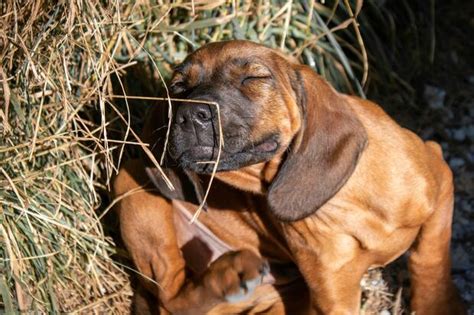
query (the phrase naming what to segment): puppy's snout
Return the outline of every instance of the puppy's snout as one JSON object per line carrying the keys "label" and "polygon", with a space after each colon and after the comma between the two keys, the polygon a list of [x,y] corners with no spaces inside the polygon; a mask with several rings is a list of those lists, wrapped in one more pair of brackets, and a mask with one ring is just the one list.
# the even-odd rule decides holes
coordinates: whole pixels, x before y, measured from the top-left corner
{"label": "puppy's snout", "polygon": [[185,130],[191,130],[196,127],[204,128],[206,125],[210,124],[213,116],[210,106],[205,104],[182,104],[178,109],[176,115],[176,123],[181,126]]}

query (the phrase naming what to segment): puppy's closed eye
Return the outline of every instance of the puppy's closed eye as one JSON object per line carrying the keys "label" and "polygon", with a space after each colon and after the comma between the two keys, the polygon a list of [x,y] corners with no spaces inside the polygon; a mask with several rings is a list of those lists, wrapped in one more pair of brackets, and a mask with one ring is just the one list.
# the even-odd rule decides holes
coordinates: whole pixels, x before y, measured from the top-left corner
{"label": "puppy's closed eye", "polygon": [[241,81],[241,84],[244,85],[249,84],[255,81],[260,80],[271,79],[271,75],[261,76],[263,75],[247,75],[249,76],[245,76]]}
{"label": "puppy's closed eye", "polygon": [[174,94],[179,94],[185,91],[188,87],[188,83],[185,81],[184,76],[181,72],[175,72],[169,86],[170,91]]}
{"label": "puppy's closed eye", "polygon": [[255,63],[251,62],[253,63],[248,63],[244,65],[244,74],[242,77],[241,81],[242,85],[248,84],[253,82],[272,78],[272,74],[271,72],[266,66],[259,63]]}
{"label": "puppy's closed eye", "polygon": [[173,94],[179,94],[185,91],[187,87],[185,82],[183,81],[175,81],[177,82],[173,82],[169,87],[169,88]]}

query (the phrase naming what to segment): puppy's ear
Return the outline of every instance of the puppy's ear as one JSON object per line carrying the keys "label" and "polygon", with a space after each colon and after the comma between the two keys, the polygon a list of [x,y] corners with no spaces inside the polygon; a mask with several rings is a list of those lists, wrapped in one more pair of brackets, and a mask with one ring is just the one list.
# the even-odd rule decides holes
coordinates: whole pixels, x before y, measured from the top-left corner
{"label": "puppy's ear", "polygon": [[337,193],[351,175],[367,142],[367,136],[364,128],[351,109],[343,96],[338,94],[331,86],[308,67],[300,65],[296,70],[297,79],[293,84],[301,109],[303,120],[301,130],[294,140],[285,160],[269,189],[268,200],[271,210],[275,216],[284,221],[292,221],[304,218],[313,213]]}

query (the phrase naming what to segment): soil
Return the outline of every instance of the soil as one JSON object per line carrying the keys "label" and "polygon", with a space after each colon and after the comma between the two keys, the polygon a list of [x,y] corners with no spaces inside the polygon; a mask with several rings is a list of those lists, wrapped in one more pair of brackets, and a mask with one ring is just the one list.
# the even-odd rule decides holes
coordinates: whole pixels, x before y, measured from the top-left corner
{"label": "soil", "polygon": [[[452,272],[455,283],[469,308],[468,314],[474,314],[474,40],[474,1],[436,1],[435,6],[435,22],[434,37],[430,35],[433,20],[429,10],[429,1],[423,1],[424,5],[414,4],[414,14],[418,24],[419,51],[400,53],[399,64],[405,64],[395,70],[398,76],[414,89],[409,89],[381,90],[369,92],[368,97],[376,100],[402,125],[412,130],[427,140],[434,140],[442,145],[445,158],[452,168],[455,179],[455,206],[452,242]],[[382,290],[387,284],[392,302],[396,299],[395,294],[400,287],[406,296],[408,292],[408,274],[402,259],[383,271],[384,278],[379,285]],[[400,38],[400,45],[407,38]],[[366,290],[366,296],[370,296],[370,292]],[[394,313],[392,305],[390,313]]]}

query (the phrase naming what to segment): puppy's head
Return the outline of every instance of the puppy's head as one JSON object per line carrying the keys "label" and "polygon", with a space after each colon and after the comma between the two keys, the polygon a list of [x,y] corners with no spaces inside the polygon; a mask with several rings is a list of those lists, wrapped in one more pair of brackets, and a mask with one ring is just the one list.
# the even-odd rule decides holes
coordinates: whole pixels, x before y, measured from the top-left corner
{"label": "puppy's head", "polygon": [[[230,41],[209,44],[191,54],[175,71],[170,86],[173,97],[188,100],[184,102],[175,102],[169,148],[170,154],[182,167],[201,173],[209,173],[214,165],[197,162],[216,160],[218,152],[218,138],[223,136],[224,144],[217,171],[235,170],[249,165],[266,161],[285,152],[286,156],[268,191],[269,204],[275,215],[284,220],[294,220],[302,218],[312,213],[337,192],[351,174],[366,140],[364,129],[345,102],[330,86],[308,67],[299,65],[275,50],[248,41]],[[194,102],[197,101],[211,102],[219,105],[223,135],[219,134],[216,105]]]}
{"label": "puppy's head", "polygon": [[[186,59],[175,71],[170,86],[174,97],[212,102],[219,104],[224,143],[218,168],[219,171],[237,169],[241,167],[271,159],[274,155],[286,149],[300,126],[301,117],[296,103],[296,95],[291,86],[291,80],[297,80],[290,75],[291,65],[286,59],[272,49],[254,43],[243,41],[231,41],[210,44],[189,55]],[[204,103],[174,102],[175,111],[169,147],[171,155],[184,167],[199,172],[210,172],[213,168],[211,164],[204,164],[196,162],[216,160],[219,132],[216,106]]]}

